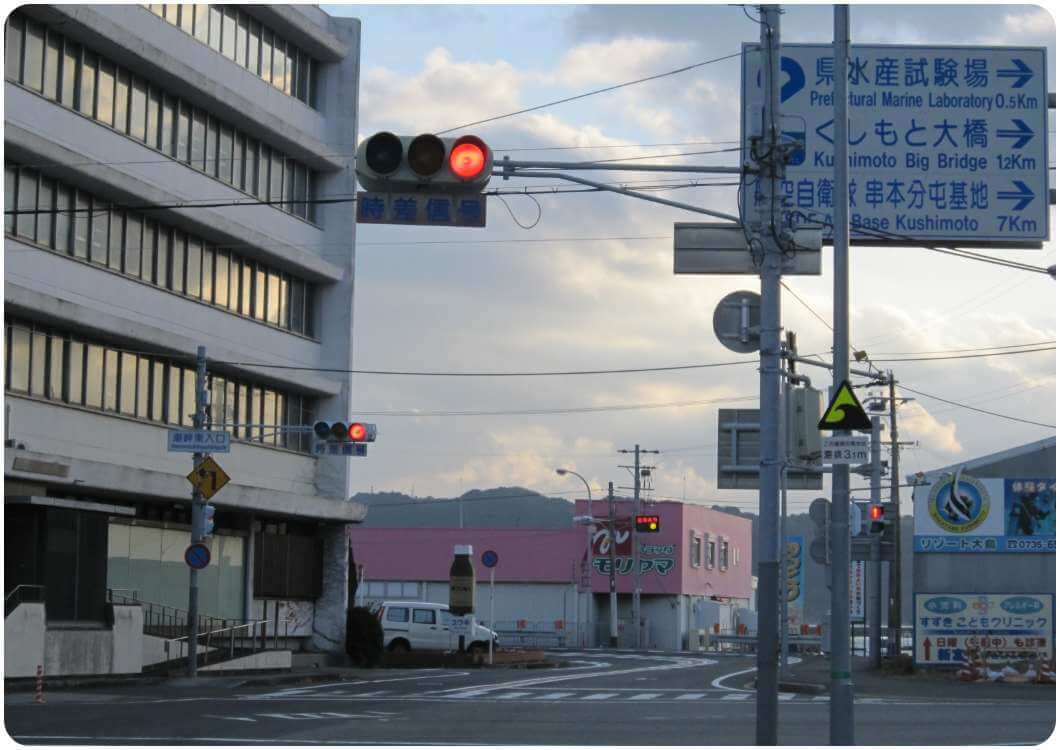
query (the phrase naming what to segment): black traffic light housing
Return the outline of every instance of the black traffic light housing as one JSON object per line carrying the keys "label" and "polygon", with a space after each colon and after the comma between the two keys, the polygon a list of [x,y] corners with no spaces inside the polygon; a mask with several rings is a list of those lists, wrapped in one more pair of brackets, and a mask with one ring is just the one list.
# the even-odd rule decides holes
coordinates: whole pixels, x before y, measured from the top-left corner
{"label": "black traffic light housing", "polygon": [[314,424],[314,433],[318,439],[323,440],[343,443],[348,442],[360,443],[365,442],[374,442],[376,438],[377,428],[375,424],[359,422],[339,422],[329,423],[325,421],[319,421]]}
{"label": "black traffic light housing", "polygon": [[658,533],[660,529],[660,517],[657,515],[637,515],[635,518],[635,526],[638,533]]}
{"label": "black traffic light housing", "polygon": [[891,523],[884,505],[880,504],[872,504],[868,506],[869,526],[869,531],[870,535],[881,535],[886,532]]}
{"label": "black traffic light housing", "polygon": [[490,180],[493,164],[493,153],[485,142],[476,136],[442,137],[427,133],[416,136],[405,136],[383,131],[366,138],[358,147],[355,171],[360,185],[368,191],[392,193],[427,191],[449,193],[480,193]]}

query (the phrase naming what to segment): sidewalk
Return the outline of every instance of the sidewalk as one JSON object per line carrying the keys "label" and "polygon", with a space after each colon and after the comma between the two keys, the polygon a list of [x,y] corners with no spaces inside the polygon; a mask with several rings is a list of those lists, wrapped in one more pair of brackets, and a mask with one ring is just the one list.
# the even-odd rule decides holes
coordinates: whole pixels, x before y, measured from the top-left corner
{"label": "sidewalk", "polygon": [[[920,670],[913,674],[891,674],[872,669],[866,657],[851,657],[851,679],[856,696],[921,697],[929,694],[942,700],[956,698],[993,700],[1002,699],[1056,701],[1056,686],[1047,684],[1019,684],[984,682],[961,682],[952,671]],[[830,680],[830,662],[825,656],[804,656],[799,664],[788,665],[789,682],[823,687],[823,692],[827,693]]]}

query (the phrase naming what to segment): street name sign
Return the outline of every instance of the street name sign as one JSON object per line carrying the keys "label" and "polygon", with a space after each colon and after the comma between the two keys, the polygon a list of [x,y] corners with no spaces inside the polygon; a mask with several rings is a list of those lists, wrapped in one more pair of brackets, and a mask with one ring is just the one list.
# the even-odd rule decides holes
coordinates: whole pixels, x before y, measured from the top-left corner
{"label": "street name sign", "polygon": [[231,434],[225,431],[169,429],[168,434],[167,451],[176,452],[229,453],[231,448]]}
{"label": "street name sign", "polygon": [[209,500],[224,486],[229,482],[230,478],[213,458],[208,456],[200,464],[187,475],[189,482],[199,490],[205,499]]}
{"label": "street name sign", "polygon": [[[928,241],[1037,247],[1049,238],[1048,73],[1045,47],[1006,47],[852,45],[848,67],[851,242],[862,244],[916,244]],[[782,185],[782,212],[789,225],[823,225],[827,242],[832,236],[834,161],[834,61],[832,45],[798,44],[781,46],[780,119],[783,138],[794,148]],[[752,139],[762,133],[763,92],[760,79],[761,59],[754,44],[743,45],[741,142],[744,163],[752,162]],[[748,215],[764,200],[759,182],[747,185],[744,209]]]}
{"label": "street name sign", "polygon": [[367,443],[339,443],[332,441],[319,441],[314,444],[313,449],[313,455],[336,455],[358,457],[367,457]]}
{"label": "street name sign", "polygon": [[357,193],[357,223],[417,225],[467,227],[486,227],[486,196],[481,194],[457,194],[422,192],[409,193],[361,192]]}
{"label": "street name sign", "polygon": [[823,464],[837,465],[842,464],[856,464],[863,463],[869,460],[870,444],[870,436],[860,435],[845,435],[843,436],[827,436],[823,438],[821,459]]}
{"label": "street name sign", "polygon": [[[750,250],[747,235],[743,227],[730,223],[674,223],[674,274],[741,274],[758,275],[760,271]],[[782,272],[786,275],[821,275],[821,263],[822,231],[818,228],[806,229],[797,229],[792,233],[796,251],[784,254],[782,260]]]}

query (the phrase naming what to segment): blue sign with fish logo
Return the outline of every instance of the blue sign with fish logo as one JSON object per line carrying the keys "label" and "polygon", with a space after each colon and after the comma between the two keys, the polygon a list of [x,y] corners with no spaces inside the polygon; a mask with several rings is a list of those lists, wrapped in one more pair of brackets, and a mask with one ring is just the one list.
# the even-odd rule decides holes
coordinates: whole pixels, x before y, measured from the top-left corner
{"label": "blue sign with fish logo", "polygon": [[962,476],[962,471],[958,470],[955,475],[941,477],[930,489],[927,501],[928,510],[932,518],[939,527],[951,533],[961,534],[969,532],[979,527],[986,519],[989,514],[991,501],[990,494],[982,482],[973,477]]}

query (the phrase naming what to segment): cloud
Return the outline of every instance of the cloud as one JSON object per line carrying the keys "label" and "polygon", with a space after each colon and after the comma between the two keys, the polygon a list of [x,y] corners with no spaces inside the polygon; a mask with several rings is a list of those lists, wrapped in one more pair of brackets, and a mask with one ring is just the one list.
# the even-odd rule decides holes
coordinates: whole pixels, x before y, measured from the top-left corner
{"label": "cloud", "polygon": [[933,452],[952,455],[959,455],[963,448],[957,437],[957,423],[950,421],[944,423],[932,415],[924,406],[917,402],[911,402],[902,408],[899,426],[900,433],[904,439],[912,438],[928,445]]}
{"label": "cloud", "polygon": [[571,48],[556,65],[551,76],[554,83],[569,87],[582,87],[608,85],[644,77],[678,66],[689,60],[692,44],[653,38],[623,37],[602,43],[594,42],[584,43]]}

